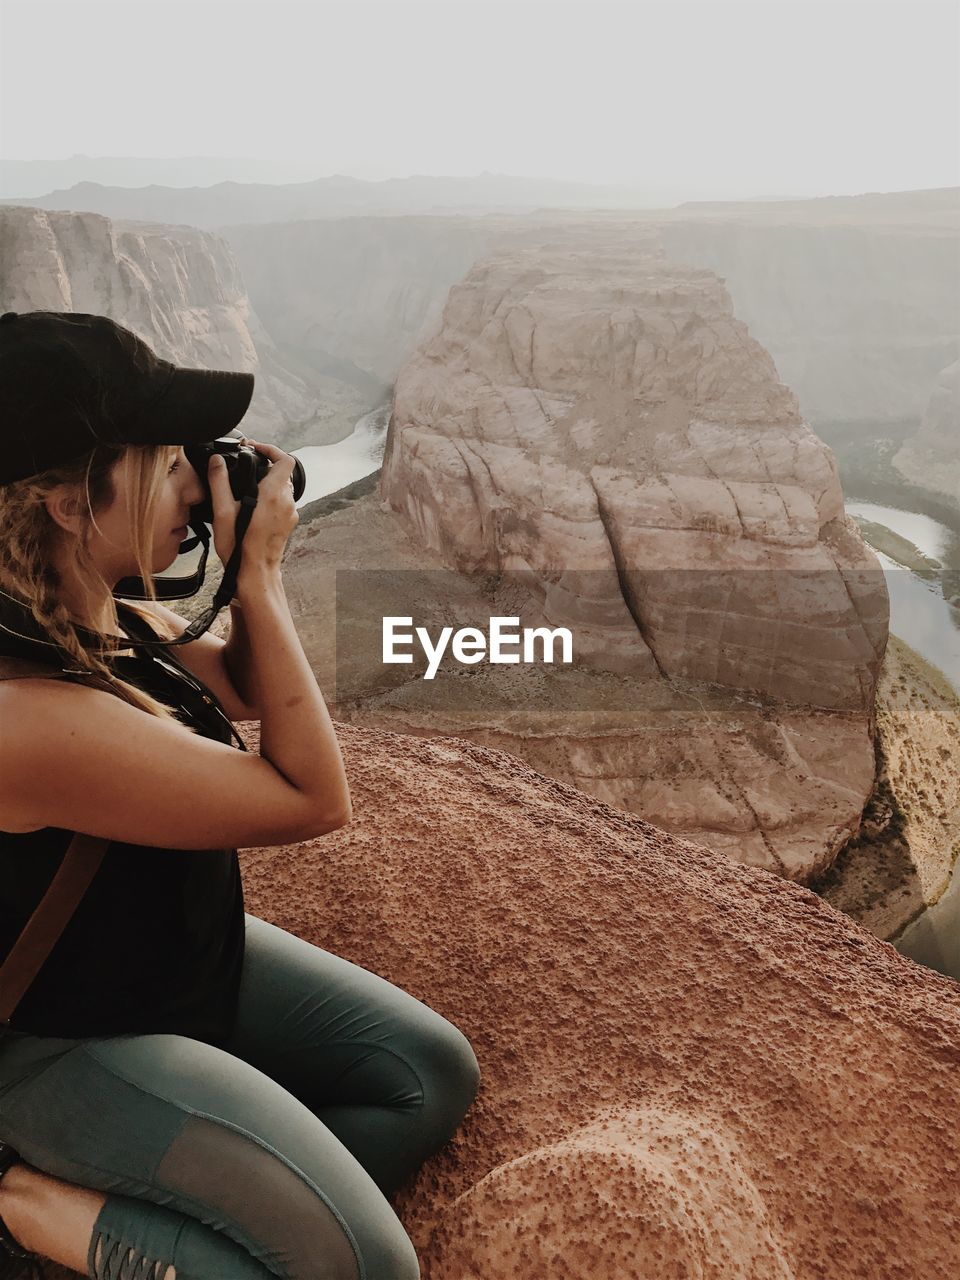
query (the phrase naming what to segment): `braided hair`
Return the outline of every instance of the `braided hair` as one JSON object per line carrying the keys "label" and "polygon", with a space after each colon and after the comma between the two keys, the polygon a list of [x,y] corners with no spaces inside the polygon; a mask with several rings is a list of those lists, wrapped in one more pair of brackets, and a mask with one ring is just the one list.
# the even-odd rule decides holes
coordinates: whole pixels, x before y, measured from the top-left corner
{"label": "braided hair", "polygon": [[[106,593],[100,627],[85,626],[108,649],[115,645],[120,623],[112,590],[89,556],[87,541],[98,512],[111,503],[116,493],[114,482],[115,469],[125,470],[126,490],[129,496],[131,541],[138,568],[151,600],[157,600],[150,563],[157,505],[171,452],[169,445],[112,445],[100,443],[81,460],[52,468],[37,476],[0,486],[0,587],[28,608],[42,631],[100,686],[131,704],[193,732],[162,702],[118,676],[76,626],[63,600],[61,579],[52,554],[56,539],[68,539],[76,578],[92,600]],[[79,538],[60,527],[50,514],[44,499],[60,484],[70,485],[83,500],[88,519]],[[161,619],[133,604],[128,605],[167,640],[174,634]]]}

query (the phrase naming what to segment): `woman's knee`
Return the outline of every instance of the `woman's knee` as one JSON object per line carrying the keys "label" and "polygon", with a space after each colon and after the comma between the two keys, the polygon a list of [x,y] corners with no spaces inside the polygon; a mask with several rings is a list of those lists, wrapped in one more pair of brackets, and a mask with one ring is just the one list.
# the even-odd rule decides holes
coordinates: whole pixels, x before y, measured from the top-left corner
{"label": "woman's knee", "polygon": [[438,1020],[432,1024],[429,1033],[419,1047],[418,1065],[424,1092],[424,1105],[439,1113],[452,1133],[457,1127],[478,1093],[481,1077],[479,1062],[470,1042],[456,1026],[438,1015]]}

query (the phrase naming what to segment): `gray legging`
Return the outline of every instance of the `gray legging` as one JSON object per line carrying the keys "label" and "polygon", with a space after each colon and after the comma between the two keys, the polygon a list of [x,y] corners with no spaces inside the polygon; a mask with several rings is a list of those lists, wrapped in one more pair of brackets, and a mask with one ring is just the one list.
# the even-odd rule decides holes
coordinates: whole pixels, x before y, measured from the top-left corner
{"label": "gray legging", "polygon": [[386,1198],[456,1131],[479,1086],[479,1066],[469,1042],[452,1023],[385,979],[248,914],[237,1027],[223,1049],[175,1034],[134,1034],[78,1039],[51,1038],[0,1029],[0,1134],[35,1168],[108,1195],[91,1236],[87,1271],[94,1280],[158,1280],[172,1264],[179,1280],[415,1280],[421,1274],[413,1245]]}

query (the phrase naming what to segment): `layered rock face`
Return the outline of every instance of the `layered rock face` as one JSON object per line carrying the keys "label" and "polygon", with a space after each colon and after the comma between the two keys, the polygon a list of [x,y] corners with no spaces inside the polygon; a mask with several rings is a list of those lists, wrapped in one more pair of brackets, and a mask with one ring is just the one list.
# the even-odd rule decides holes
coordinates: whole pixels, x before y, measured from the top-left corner
{"label": "layered rock face", "polygon": [[[442,559],[419,544],[397,514],[379,509],[372,494],[294,531],[284,569],[286,592],[308,657],[338,719],[435,736],[451,734],[512,752],[551,777],[576,785],[611,805],[637,813],[665,829],[722,851],[737,861],[763,866],[794,879],[807,879],[831,863],[837,851],[857,830],[863,805],[873,786],[874,760],[868,714],[774,705],[704,681],[607,677],[599,670],[579,669],[548,712],[543,711],[542,669],[527,667],[508,704],[498,687],[488,699],[483,670],[471,669],[457,675],[457,702],[446,708],[423,679],[409,676],[409,668],[381,666],[379,648],[380,614],[397,613],[398,593],[354,607],[349,593],[336,589],[344,571],[354,571],[362,585],[376,568],[401,577],[400,595],[422,624],[434,630],[450,621],[451,607],[435,615],[406,593],[408,586],[445,572]],[[465,615],[517,613],[523,606],[515,590],[492,600],[464,579],[448,593],[448,605]],[[631,709],[619,711],[626,678]],[[377,653],[371,654],[371,634],[377,639]]]}
{"label": "layered rock face", "polygon": [[[407,520],[421,542],[462,570],[533,571],[542,590],[544,618],[553,625],[577,624],[580,658],[640,675],[687,675],[798,702],[862,709],[870,706],[886,630],[885,596],[875,558],[844,518],[842,494],[831,453],[801,421],[793,394],[779,380],[769,356],[734,317],[727,292],[711,273],[669,266],[651,257],[611,249],[610,254],[517,254],[480,265],[450,294],[441,331],[409,361],[398,378],[382,476],[382,495]],[[590,570],[613,596],[588,602],[596,625],[585,624],[581,580],[591,586]]]}
{"label": "layered rock face", "polygon": [[[524,573],[533,586],[524,622],[571,627],[580,667],[617,672],[665,693],[654,715],[621,721],[596,715],[571,738],[568,723],[548,747],[540,733],[514,735],[489,721],[473,734],[669,828],[799,879],[823,868],[856,825],[873,781],[871,730],[874,688],[887,637],[888,601],[878,562],[845,515],[833,457],[800,417],[794,395],[779,381],[771,359],[733,314],[729,297],[716,276],[617,246],[606,253],[515,254],[480,264],[451,293],[440,332],[411,359],[397,380],[381,494],[410,532],[411,541],[463,572]],[[699,711],[674,718],[691,695]],[[428,719],[403,722],[424,731]]]}
{"label": "layered rock face", "polygon": [[866,808],[858,836],[848,844],[829,871],[814,887],[833,906],[885,940],[893,940],[946,892],[960,851],[960,699],[948,680],[894,634],[890,635],[877,692],[877,784]]}
{"label": "layered rock face", "polygon": [[893,459],[893,465],[909,482],[943,495],[960,508],[960,361],[955,361],[941,372],[928,402],[918,432],[904,443]]}
{"label": "layered rock face", "polygon": [[52,310],[105,314],[139,334],[162,357],[187,366],[254,372],[256,379],[254,397],[244,421],[245,429],[284,441],[287,432],[322,414],[321,388],[289,369],[250,305],[238,267],[227,244],[217,236],[188,227],[117,223],[93,213],[50,212],[28,208],[4,207],[0,209],[0,298],[4,310]]}
{"label": "layered rock face", "polygon": [[351,826],[302,846],[243,853],[248,910],[399,984],[456,1024],[470,1039],[481,1065],[481,1091],[455,1137],[400,1194],[395,1205],[417,1248],[424,1280],[688,1280],[887,1280],[960,1275],[960,1206],[955,1189],[960,1147],[960,997],[957,985],[909,962],[811,893],[770,874],[734,864],[532,771],[512,756],[451,739],[429,741],[339,725],[355,811]]}

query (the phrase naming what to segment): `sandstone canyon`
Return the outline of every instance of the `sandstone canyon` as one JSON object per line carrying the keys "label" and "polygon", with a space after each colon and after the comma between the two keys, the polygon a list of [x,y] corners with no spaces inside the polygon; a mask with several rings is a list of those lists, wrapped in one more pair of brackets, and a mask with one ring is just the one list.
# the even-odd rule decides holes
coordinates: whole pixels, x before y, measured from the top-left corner
{"label": "sandstone canyon", "polygon": [[960,508],[960,360],[956,360],[939,374],[924,411],[919,430],[905,442],[892,459],[893,465],[911,484],[932,490]]}

